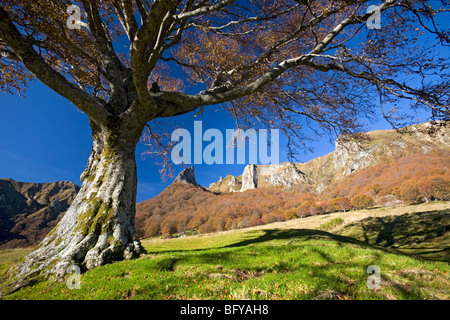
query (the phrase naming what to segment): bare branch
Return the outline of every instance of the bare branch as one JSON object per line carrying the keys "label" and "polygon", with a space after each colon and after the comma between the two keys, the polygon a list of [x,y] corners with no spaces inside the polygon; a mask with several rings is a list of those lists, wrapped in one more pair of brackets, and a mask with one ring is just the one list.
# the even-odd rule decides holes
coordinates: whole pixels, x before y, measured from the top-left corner
{"label": "bare branch", "polygon": [[[244,86],[221,93],[211,93],[192,95],[170,92],[161,93],[157,95],[167,101],[182,106],[182,109],[191,111],[200,106],[217,104],[240,98],[256,92],[275,79],[288,69],[301,65],[305,65],[313,58],[315,54],[320,54],[346,26],[359,23],[366,20],[371,14],[358,15],[352,14],[341,22],[318,43],[308,54],[304,54],[290,59],[284,60],[271,70],[252,82]],[[382,10],[396,2],[393,0],[389,0],[379,7]]]}
{"label": "bare branch", "polygon": [[17,61],[21,61],[19,57],[13,52],[9,50],[4,49],[0,49],[0,56],[4,58],[13,60]]}
{"label": "bare branch", "polygon": [[126,77],[127,71],[125,67],[117,56],[113,44],[106,28],[102,21],[97,7],[93,1],[82,0],[83,5],[87,14],[90,30],[94,37],[102,61],[105,65],[105,68],[112,88],[113,96],[110,98],[113,100],[123,107],[123,106],[127,105],[127,101],[126,94],[122,86],[122,80]]}
{"label": "bare branch", "polygon": [[[442,45],[449,46],[450,44],[450,38],[448,32],[440,31],[436,24],[435,17],[438,13],[445,12],[449,12],[450,9],[441,9],[435,10],[430,6],[426,6],[422,2],[422,8],[414,8],[411,4],[404,2],[399,4],[414,14],[417,18],[422,27],[431,33],[436,35]],[[424,17],[431,21],[432,27],[431,29],[423,20],[423,16]]]}
{"label": "bare branch", "polygon": [[4,8],[0,6],[0,36],[21,60],[27,69],[46,85],[69,100],[90,117],[95,120],[102,120],[107,117],[107,113],[103,106],[103,102],[100,100],[91,96],[83,90],[75,86],[45,62],[43,58],[34,50],[32,44],[30,44],[18,30],[9,17]]}
{"label": "bare branch", "polygon": [[317,70],[326,72],[332,70],[343,72],[355,78],[366,80],[379,88],[387,91],[398,98],[404,98],[422,103],[433,109],[440,109],[439,105],[444,106],[434,94],[427,93],[422,90],[418,90],[404,84],[399,83],[392,79],[382,79],[366,71],[356,72],[351,70],[340,64],[335,63],[321,64],[317,64],[310,61],[303,63]]}
{"label": "bare branch", "polygon": [[218,11],[227,6],[233,3],[236,0],[224,0],[212,5],[203,6],[197,9],[191,11],[178,14],[173,17],[176,20],[182,20],[191,18],[197,16],[202,15],[216,11]]}

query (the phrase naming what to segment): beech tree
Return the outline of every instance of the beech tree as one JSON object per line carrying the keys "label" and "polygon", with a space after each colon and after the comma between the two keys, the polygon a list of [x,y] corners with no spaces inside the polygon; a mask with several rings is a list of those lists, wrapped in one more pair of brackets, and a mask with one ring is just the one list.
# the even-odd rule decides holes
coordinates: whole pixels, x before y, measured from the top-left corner
{"label": "beech tree", "polygon": [[[401,99],[409,99],[415,108],[426,108],[434,118],[448,118],[448,62],[440,55],[439,46],[449,46],[448,31],[440,29],[439,16],[448,10],[443,2],[420,0],[385,0],[373,11],[367,11],[370,1],[352,0],[107,0],[100,1],[30,0],[2,0],[0,8],[0,66],[1,88],[3,92],[23,94],[28,81],[35,78],[68,100],[88,116],[92,130],[93,146],[85,171],[81,175],[82,187],[71,207],[59,223],[12,273],[18,280],[13,287],[17,288],[36,278],[53,274],[58,278],[63,278],[69,265],[78,265],[84,270],[114,261],[138,256],[143,250],[134,228],[137,177],[135,159],[135,147],[144,131],[155,146],[162,146],[154,122],[159,118],[202,112],[204,106],[220,104],[233,115],[240,126],[256,125],[284,130],[291,143],[304,141],[302,126],[310,120],[326,132],[356,132],[361,124],[358,118],[373,116],[380,107],[385,118],[393,123],[402,118],[395,111],[395,104]],[[381,16],[381,29],[368,29],[374,19]],[[427,37],[427,45],[421,46],[421,37]]]}

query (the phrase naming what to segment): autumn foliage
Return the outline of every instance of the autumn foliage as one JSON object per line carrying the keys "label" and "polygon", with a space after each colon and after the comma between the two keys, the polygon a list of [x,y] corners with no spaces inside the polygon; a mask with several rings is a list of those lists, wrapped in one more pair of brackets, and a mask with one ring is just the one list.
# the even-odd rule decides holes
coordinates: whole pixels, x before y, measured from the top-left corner
{"label": "autumn foliage", "polygon": [[450,150],[435,150],[426,154],[405,154],[397,158],[382,160],[376,165],[355,173],[343,179],[338,186],[332,186],[332,193],[326,190],[321,194],[308,194],[276,188],[260,188],[243,192],[216,194],[203,188],[183,183],[174,183],[158,196],[137,205],[136,224],[137,233],[139,237],[163,236],[170,237],[176,234],[205,233],[242,228],[315,215],[355,209],[369,209],[375,206],[394,206],[439,200],[450,200],[450,173],[447,166],[450,161]]}
{"label": "autumn foliage", "polygon": [[138,235],[142,237],[161,235],[167,237],[173,234],[189,231],[204,233],[248,227],[297,217],[296,211],[290,216],[284,215],[290,210],[294,210],[299,200],[298,195],[280,190],[266,189],[251,190],[242,193],[224,194],[217,195],[202,188],[183,183],[174,183],[155,198],[137,204],[136,226]]}
{"label": "autumn foliage", "polygon": [[359,194],[351,199],[351,204],[353,208],[358,209],[365,209],[370,207],[374,205],[374,201],[372,197],[371,197],[366,194]]}
{"label": "autumn foliage", "polygon": [[263,188],[234,193],[216,194],[199,187],[183,183],[174,183],[157,197],[137,204],[136,229],[139,237],[163,236],[170,237],[175,234],[197,233],[205,233],[249,227],[274,222],[306,217],[308,216],[352,209],[352,205],[348,197],[342,197],[321,201],[317,196],[279,189],[267,189]]}
{"label": "autumn foliage", "polygon": [[322,196],[329,198],[334,198],[342,196],[348,196],[357,201],[356,196],[364,194],[370,196],[373,200],[377,200],[388,195],[393,195],[399,200],[408,203],[416,203],[424,201],[437,200],[450,200],[450,172],[448,166],[450,162],[450,151],[443,149],[436,149],[428,153],[418,153],[404,154],[400,157],[383,159],[373,166],[362,170],[343,179],[338,185],[331,186],[323,192]]}

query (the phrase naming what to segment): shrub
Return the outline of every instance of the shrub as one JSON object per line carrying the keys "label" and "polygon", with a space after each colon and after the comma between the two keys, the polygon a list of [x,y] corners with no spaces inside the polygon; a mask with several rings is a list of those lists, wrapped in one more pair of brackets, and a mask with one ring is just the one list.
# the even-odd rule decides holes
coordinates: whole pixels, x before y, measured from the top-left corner
{"label": "shrub", "polygon": [[343,212],[350,210],[352,207],[350,200],[346,197],[339,197],[334,199],[331,201],[331,205],[335,210],[333,211],[345,211]]}
{"label": "shrub", "polygon": [[418,188],[420,194],[426,202],[430,201],[432,199],[433,195],[433,188],[431,184],[428,180],[426,180],[419,183]]}
{"label": "shrub", "polygon": [[381,185],[378,183],[371,187],[372,191],[376,194],[374,195],[378,195],[381,191],[383,189]]}
{"label": "shrub", "polygon": [[436,177],[431,180],[432,195],[434,199],[439,200],[450,200],[450,181],[445,179],[441,177]]}
{"label": "shrub", "polygon": [[299,210],[295,208],[292,208],[285,211],[284,210],[283,216],[284,216],[286,220],[290,220],[298,217],[298,215],[297,213]]}
{"label": "shrub", "polygon": [[416,204],[421,202],[422,201],[422,197],[419,191],[418,183],[415,181],[410,180],[402,184],[399,189],[400,197],[401,200],[406,203],[411,204]]}
{"label": "shrub", "polygon": [[359,194],[351,199],[351,203],[354,208],[359,209],[365,209],[374,205],[374,200],[369,196],[365,194]]}
{"label": "shrub", "polygon": [[146,237],[150,237],[160,235],[161,231],[161,223],[163,219],[162,218],[160,215],[154,215],[150,217],[148,222],[148,226],[146,230],[145,235]]}
{"label": "shrub", "polygon": [[385,189],[381,190],[378,194],[379,197],[384,197],[382,196],[390,195],[392,193],[392,189],[388,188],[390,189]]}
{"label": "shrub", "polygon": [[331,208],[330,207],[329,203],[326,201],[320,201],[318,204],[321,210],[321,213],[329,213]]}
{"label": "shrub", "polygon": [[164,220],[161,224],[161,232],[164,238],[171,238],[173,234],[177,232],[177,221],[173,217],[169,217],[165,219]]}
{"label": "shrub", "polygon": [[308,201],[303,202],[298,209],[298,216],[301,217],[305,217],[311,215],[311,209],[314,204],[312,201],[308,200]]}
{"label": "shrub", "polygon": [[321,207],[317,204],[316,203],[312,203],[310,206],[309,210],[309,214],[311,215],[315,215],[323,213],[322,212]]}

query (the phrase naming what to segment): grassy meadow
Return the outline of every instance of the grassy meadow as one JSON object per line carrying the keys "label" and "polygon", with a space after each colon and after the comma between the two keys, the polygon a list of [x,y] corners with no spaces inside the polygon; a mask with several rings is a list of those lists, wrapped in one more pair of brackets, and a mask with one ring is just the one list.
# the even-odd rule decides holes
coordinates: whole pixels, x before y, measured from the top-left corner
{"label": "grassy meadow", "polygon": [[[82,274],[80,289],[68,289],[66,283],[41,282],[1,298],[6,299],[247,299],[337,299],[341,300],[358,299],[450,299],[450,272],[449,236],[450,202],[435,202],[414,206],[342,212],[293,220],[244,229],[172,239],[151,238],[142,240],[148,253],[135,260],[118,262],[100,267]],[[27,253],[29,249],[17,249],[0,251],[0,274]],[[380,268],[381,280],[380,289],[368,289],[367,284],[367,267],[374,264]]]}

